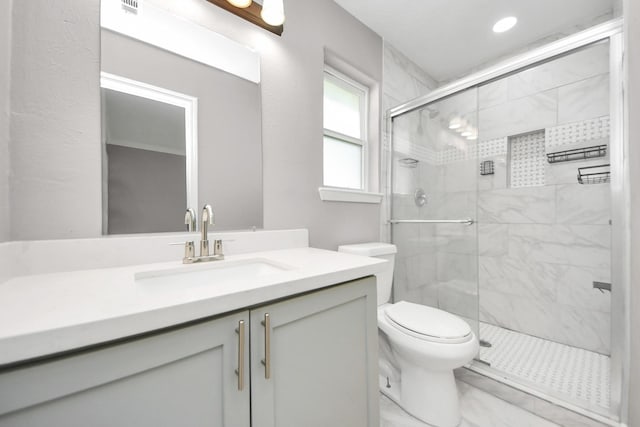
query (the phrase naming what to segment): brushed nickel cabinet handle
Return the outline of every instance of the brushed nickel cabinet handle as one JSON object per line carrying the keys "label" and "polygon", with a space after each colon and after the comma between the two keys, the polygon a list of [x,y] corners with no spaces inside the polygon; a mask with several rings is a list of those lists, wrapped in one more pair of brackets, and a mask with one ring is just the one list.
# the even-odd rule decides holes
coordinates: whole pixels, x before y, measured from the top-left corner
{"label": "brushed nickel cabinet handle", "polygon": [[238,368],[235,372],[238,377],[238,390],[242,391],[244,387],[244,369],[245,339],[245,324],[244,320],[240,320],[238,324],[238,328],[235,330],[238,335]]}
{"label": "brushed nickel cabinet handle", "polygon": [[265,332],[265,358],[260,361],[265,367],[265,379],[270,379],[271,374],[270,369],[271,364],[270,349],[270,317],[269,313],[265,313],[264,320],[260,323],[264,326]]}

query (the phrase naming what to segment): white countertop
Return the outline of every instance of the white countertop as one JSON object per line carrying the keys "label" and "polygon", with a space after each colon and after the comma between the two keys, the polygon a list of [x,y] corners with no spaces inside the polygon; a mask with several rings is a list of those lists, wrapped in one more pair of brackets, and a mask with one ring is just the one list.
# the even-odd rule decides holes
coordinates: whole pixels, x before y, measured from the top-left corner
{"label": "white countertop", "polygon": [[[34,275],[17,277],[0,284],[0,366],[147,332],[251,306],[379,273],[387,261],[312,248],[295,248],[229,256],[225,260],[193,265],[183,265],[181,261]],[[211,268],[220,263],[230,263],[257,258],[289,268],[247,280],[235,280],[209,285],[182,283],[150,283],[144,280],[135,281],[135,275],[144,272],[167,269],[183,269],[187,271]]]}

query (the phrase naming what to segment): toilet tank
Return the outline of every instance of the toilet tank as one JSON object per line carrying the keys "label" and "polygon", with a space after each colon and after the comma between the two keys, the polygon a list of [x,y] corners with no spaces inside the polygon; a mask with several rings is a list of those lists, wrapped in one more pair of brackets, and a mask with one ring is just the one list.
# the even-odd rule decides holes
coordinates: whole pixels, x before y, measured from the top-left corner
{"label": "toilet tank", "polygon": [[392,244],[379,242],[366,243],[347,245],[342,245],[338,247],[338,251],[351,254],[366,256],[384,259],[389,261],[384,270],[380,273],[376,274],[377,284],[377,304],[379,306],[390,301],[391,295],[395,257],[397,250],[396,246]]}

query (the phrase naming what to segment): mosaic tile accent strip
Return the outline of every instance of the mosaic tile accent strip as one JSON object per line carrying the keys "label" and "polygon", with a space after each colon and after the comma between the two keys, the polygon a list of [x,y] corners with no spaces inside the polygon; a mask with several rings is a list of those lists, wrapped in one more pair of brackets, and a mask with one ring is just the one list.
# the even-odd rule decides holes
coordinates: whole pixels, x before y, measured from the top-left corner
{"label": "mosaic tile accent strip", "polygon": [[494,156],[503,155],[507,153],[508,141],[508,137],[499,138],[490,140],[480,141],[478,149],[480,158],[483,159]]}
{"label": "mosaic tile accent strip", "polygon": [[[460,147],[453,147],[438,151],[431,148],[400,138],[394,140],[395,150],[432,165],[444,165],[457,162],[476,159],[483,159],[506,154],[510,137],[505,137],[488,140],[482,140],[478,142],[470,141],[462,143]],[[553,151],[562,146],[570,146],[594,140],[608,139],[610,132],[610,120],[608,115],[599,118],[566,124],[545,129],[544,134],[544,144],[547,152]],[[531,184],[533,185],[545,185],[544,184]],[[389,143],[385,141],[387,148]]]}
{"label": "mosaic tile accent strip", "polygon": [[437,154],[437,165],[443,165],[476,158],[477,148],[475,143],[471,144],[470,144],[460,148],[451,148],[444,150],[439,151]]}
{"label": "mosaic tile accent strip", "polygon": [[546,179],[546,160],[545,137],[545,130],[512,137],[509,137],[510,151],[510,186],[513,188],[541,186],[545,185]]}
{"label": "mosaic tile accent strip", "polygon": [[431,148],[418,145],[412,145],[412,153],[420,160],[432,165],[437,163],[437,152]]}
{"label": "mosaic tile accent strip", "polygon": [[609,116],[604,116],[598,118],[551,127],[546,129],[546,148],[568,145],[574,145],[592,140],[601,139],[608,139],[610,134],[610,120]]}
{"label": "mosaic tile accent strip", "polygon": [[468,142],[464,147],[458,148],[451,148],[437,152],[437,165],[443,165],[456,162],[480,158],[484,159],[489,157],[506,154],[507,150],[507,138],[504,137],[490,140],[480,141],[477,144],[473,142]]}
{"label": "mosaic tile accent strip", "polygon": [[415,158],[423,162],[434,165],[437,164],[438,154],[435,150],[433,150],[428,147],[421,146],[406,140],[398,138],[395,142],[394,152],[400,156]]}
{"label": "mosaic tile accent strip", "polygon": [[569,396],[574,399],[588,402],[606,409],[610,408],[610,357],[601,354],[531,336],[481,322],[480,327],[480,337],[493,345],[489,348],[480,348],[480,359],[490,363],[491,367],[517,378],[521,378],[547,389]]}

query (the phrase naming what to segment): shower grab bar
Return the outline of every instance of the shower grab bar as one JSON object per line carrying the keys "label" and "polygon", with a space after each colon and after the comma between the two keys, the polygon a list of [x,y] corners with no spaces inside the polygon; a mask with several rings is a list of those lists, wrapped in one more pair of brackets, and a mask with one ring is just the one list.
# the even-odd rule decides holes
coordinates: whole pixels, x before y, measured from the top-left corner
{"label": "shower grab bar", "polygon": [[443,220],[439,219],[429,220],[389,220],[389,223],[394,224],[414,224],[418,223],[431,224],[436,224],[440,223],[445,224],[461,224],[472,225],[476,222],[472,219],[467,217],[467,219],[453,220]]}

